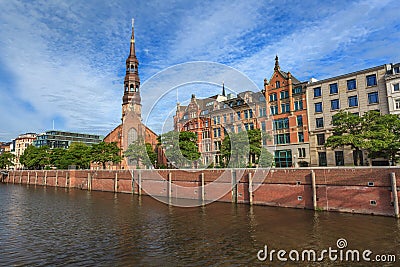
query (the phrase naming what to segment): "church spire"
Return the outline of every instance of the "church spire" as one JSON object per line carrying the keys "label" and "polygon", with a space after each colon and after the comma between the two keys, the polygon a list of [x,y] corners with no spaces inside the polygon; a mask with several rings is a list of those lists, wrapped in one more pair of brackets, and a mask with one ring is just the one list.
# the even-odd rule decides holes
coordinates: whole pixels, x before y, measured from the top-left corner
{"label": "church spire", "polygon": [[224,88],[224,83],[223,81],[222,95],[222,96],[226,96],[225,87]]}
{"label": "church spire", "polygon": [[124,86],[123,105],[122,103],[123,108],[122,117],[124,117],[127,111],[129,104],[133,104],[133,107],[136,113],[140,115],[141,113],[140,81],[138,69],[139,63],[135,53],[135,48],[134,25],[134,19],[132,19],[132,31],[130,43],[130,50],[129,55],[126,60],[126,73],[124,81]]}
{"label": "church spire", "polygon": [[276,54],[275,61],[275,66],[274,70],[276,71],[280,70],[279,61],[278,57]]}
{"label": "church spire", "polygon": [[130,52],[129,57],[136,57],[135,50],[135,46],[134,29],[134,20],[132,17],[132,27],[131,31],[132,31],[131,35],[130,46]]}

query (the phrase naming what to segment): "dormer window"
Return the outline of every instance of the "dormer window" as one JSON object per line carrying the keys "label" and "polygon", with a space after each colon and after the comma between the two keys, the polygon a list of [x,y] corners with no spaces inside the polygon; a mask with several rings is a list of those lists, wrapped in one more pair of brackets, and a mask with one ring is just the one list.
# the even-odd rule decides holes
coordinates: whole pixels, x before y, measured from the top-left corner
{"label": "dormer window", "polygon": [[275,86],[276,84],[276,88],[280,88],[280,81],[276,81]]}

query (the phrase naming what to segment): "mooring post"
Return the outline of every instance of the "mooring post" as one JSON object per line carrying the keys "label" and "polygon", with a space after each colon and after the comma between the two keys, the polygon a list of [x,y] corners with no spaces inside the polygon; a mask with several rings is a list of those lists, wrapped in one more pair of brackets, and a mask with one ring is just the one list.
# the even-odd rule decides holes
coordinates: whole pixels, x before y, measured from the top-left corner
{"label": "mooring post", "polygon": [[38,174],[36,170],[35,175],[35,185],[37,185],[38,178]]}
{"label": "mooring post", "polygon": [[132,194],[135,194],[135,183],[134,172],[133,170],[129,171],[131,172],[131,182],[132,190]]}
{"label": "mooring post", "polygon": [[138,195],[141,195],[142,194],[141,190],[142,192],[142,181],[141,172],[139,169],[138,174]]}
{"label": "mooring post", "polygon": [[66,174],[65,187],[68,188],[69,186],[69,172],[66,172]]}
{"label": "mooring post", "polygon": [[249,201],[250,205],[254,204],[253,203],[253,177],[251,172],[249,172],[248,177],[248,185]]}
{"label": "mooring post", "polygon": [[92,179],[91,174],[92,173],[88,172],[88,176],[87,180],[88,178],[87,183],[88,191],[91,191],[92,185]]}
{"label": "mooring post", "polygon": [[236,175],[236,171],[232,169],[231,171],[232,189],[232,203],[237,203],[237,186]]}
{"label": "mooring post", "polygon": [[317,210],[317,199],[316,184],[316,180],[315,173],[312,169],[311,172],[311,177],[312,189],[313,209],[316,210]]}
{"label": "mooring post", "polygon": [[399,208],[398,197],[397,186],[396,177],[395,173],[391,173],[390,175],[391,179],[391,183],[393,199],[394,207],[394,214],[396,218],[399,218]]}
{"label": "mooring post", "polygon": [[204,205],[205,199],[205,183],[204,174],[202,171],[200,178],[201,176],[201,193],[202,205]]}
{"label": "mooring post", "polygon": [[28,171],[27,184],[30,184],[30,171]]}
{"label": "mooring post", "polygon": [[15,183],[15,171],[13,174],[13,183]]}
{"label": "mooring post", "polygon": [[57,188],[58,184],[58,170],[56,172],[55,181],[55,185]]}
{"label": "mooring post", "polygon": [[44,185],[47,186],[47,171],[45,172],[44,181]]}
{"label": "mooring post", "polygon": [[19,183],[22,184],[22,172],[20,172],[20,178],[19,176],[20,180],[19,178]]}
{"label": "mooring post", "polygon": [[118,174],[116,171],[115,175],[114,186],[114,191],[115,193],[118,192]]}
{"label": "mooring post", "polygon": [[169,204],[171,204],[172,194],[172,174],[170,171],[168,174],[168,187],[167,185],[168,191],[168,196]]}

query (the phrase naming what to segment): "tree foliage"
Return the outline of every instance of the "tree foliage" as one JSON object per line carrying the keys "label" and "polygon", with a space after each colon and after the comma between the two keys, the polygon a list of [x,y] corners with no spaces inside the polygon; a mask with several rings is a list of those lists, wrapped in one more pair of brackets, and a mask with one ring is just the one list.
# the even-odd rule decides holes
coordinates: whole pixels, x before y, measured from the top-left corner
{"label": "tree foliage", "polygon": [[122,158],[120,155],[120,151],[121,149],[117,146],[116,142],[107,143],[105,142],[100,142],[100,143],[92,145],[90,149],[90,156],[91,162],[99,163],[102,164],[104,170],[106,167],[106,163],[110,162],[114,163],[118,163],[121,162]]}
{"label": "tree foliage", "polygon": [[14,165],[13,163],[13,159],[16,157],[11,153],[9,152],[5,152],[1,154],[0,155],[0,169],[4,169],[10,167]]}
{"label": "tree foliage", "polygon": [[50,165],[50,150],[48,146],[45,146],[38,148],[32,145],[30,145],[23,151],[25,152],[21,155],[19,160],[21,164],[23,164],[26,168],[31,169],[44,169],[45,167]]}
{"label": "tree foliage", "polygon": [[391,164],[393,165],[399,160],[400,142],[400,120],[398,116],[392,114],[380,115],[380,113],[376,111],[371,111],[367,112],[361,117],[345,111],[341,111],[334,115],[332,123],[334,127],[333,135],[328,138],[325,146],[335,148],[343,146],[349,146],[355,150],[356,159],[355,160],[356,165],[361,165],[360,155],[362,150],[367,151],[370,158],[382,157],[390,160]]}
{"label": "tree foliage", "polygon": [[198,150],[197,139],[197,135],[192,132],[182,132],[170,131],[159,136],[158,139],[159,144],[165,149],[165,156],[167,157],[168,161],[176,165],[176,166],[189,167],[193,166],[195,161],[199,159],[201,154]]}

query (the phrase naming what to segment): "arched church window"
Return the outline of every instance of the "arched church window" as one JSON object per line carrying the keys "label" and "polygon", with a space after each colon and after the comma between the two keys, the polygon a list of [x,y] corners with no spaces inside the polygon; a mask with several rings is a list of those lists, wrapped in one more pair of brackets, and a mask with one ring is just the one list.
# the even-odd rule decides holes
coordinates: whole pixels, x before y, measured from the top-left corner
{"label": "arched church window", "polygon": [[139,90],[139,85],[136,85],[136,89],[135,92],[138,92]]}
{"label": "arched church window", "polygon": [[132,83],[130,86],[130,91],[133,92],[134,90],[134,85]]}
{"label": "arched church window", "polygon": [[135,142],[136,140],[137,142],[137,130],[134,128],[130,128],[128,131],[128,139],[127,137],[128,145],[129,145]]}

